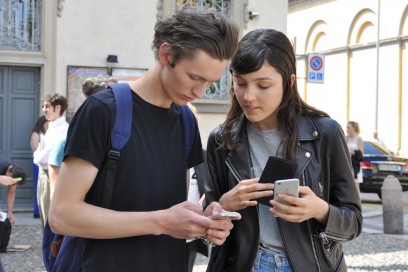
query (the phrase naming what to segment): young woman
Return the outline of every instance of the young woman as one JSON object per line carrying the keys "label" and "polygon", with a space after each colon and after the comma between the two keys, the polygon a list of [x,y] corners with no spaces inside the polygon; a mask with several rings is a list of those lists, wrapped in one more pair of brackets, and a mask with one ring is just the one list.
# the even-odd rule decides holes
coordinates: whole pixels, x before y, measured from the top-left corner
{"label": "young woman", "polygon": [[[44,136],[48,128],[48,121],[43,114],[42,116],[38,118],[32,131],[30,135],[30,145],[32,149],[34,153],[37,149],[39,145],[41,140]],[[37,188],[38,180],[39,166],[33,162],[32,164],[33,166],[33,185],[34,191],[33,216],[34,218],[38,218],[40,217],[39,213],[39,209],[37,199]]]}
{"label": "young woman", "polygon": [[[207,147],[210,178],[206,188],[206,202],[219,201],[225,210],[238,211],[242,214],[242,220],[234,222],[234,228],[224,245],[213,248],[207,271],[314,271],[347,271],[342,250],[342,243],[355,238],[362,232],[362,220],[360,200],[353,179],[351,164],[343,131],[337,122],[329,118],[328,114],[314,108],[302,101],[297,90],[296,77],[296,61],[292,45],[283,33],[270,29],[259,29],[248,33],[239,44],[238,51],[231,63],[233,78],[232,104],[225,123],[211,133]],[[292,206],[272,200],[273,180],[269,183],[258,183],[260,173],[270,156],[281,158],[296,166],[291,178],[300,179],[299,198],[282,194],[278,199],[288,201]],[[257,198],[269,196],[271,206],[259,204]],[[282,169],[273,169],[278,174]]]}
{"label": "young woman", "polygon": [[348,148],[352,163],[355,184],[359,193],[360,191],[360,185],[363,181],[362,173],[361,172],[360,163],[363,159],[364,151],[364,145],[362,137],[360,135],[360,128],[358,122],[352,121],[347,122],[347,133],[346,140]]}

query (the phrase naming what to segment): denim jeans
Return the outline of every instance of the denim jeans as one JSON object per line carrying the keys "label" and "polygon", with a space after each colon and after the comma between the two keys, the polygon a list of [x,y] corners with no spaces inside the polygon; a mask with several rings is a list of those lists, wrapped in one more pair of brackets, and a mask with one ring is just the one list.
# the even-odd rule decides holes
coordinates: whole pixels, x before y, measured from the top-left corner
{"label": "denim jeans", "polygon": [[253,267],[252,272],[294,272],[293,268],[287,256],[287,255],[279,253],[263,251],[264,250],[258,250],[257,256]]}

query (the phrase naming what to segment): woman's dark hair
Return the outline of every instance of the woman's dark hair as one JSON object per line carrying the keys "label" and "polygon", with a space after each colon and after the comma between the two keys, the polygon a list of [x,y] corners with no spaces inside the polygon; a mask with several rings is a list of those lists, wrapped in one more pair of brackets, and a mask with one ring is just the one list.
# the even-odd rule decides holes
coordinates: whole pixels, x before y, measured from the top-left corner
{"label": "woman's dark hair", "polygon": [[159,52],[160,46],[164,43],[168,43],[171,49],[174,53],[174,58],[173,65],[180,59],[185,57],[190,59],[194,57],[195,52],[199,49],[204,51],[214,58],[221,60],[229,59],[235,54],[237,47],[239,30],[236,24],[220,13],[212,9],[201,9],[191,6],[182,6],[174,15],[162,20],[156,21],[154,38],[152,44],[152,48],[154,51],[156,60],[159,60]]}
{"label": "woman's dark hair", "polygon": [[[283,97],[278,109],[278,118],[279,128],[284,132],[284,138],[281,144],[285,158],[295,161],[295,152],[298,141],[298,128],[296,124],[296,120],[299,115],[329,116],[328,114],[309,105],[302,100],[298,92],[296,81],[291,85],[291,75],[296,75],[296,57],[291,43],[284,33],[271,29],[257,29],[245,35],[238,45],[238,50],[231,62],[231,70],[233,74],[242,75],[257,71],[267,62],[279,72],[283,80]],[[232,104],[226,120],[224,124],[224,130],[222,138],[222,144],[227,145],[229,149],[234,149],[238,143],[233,141],[231,137],[231,131],[234,125],[242,115],[243,111],[238,102],[234,94],[232,88],[231,92],[232,100]]]}
{"label": "woman's dark hair", "polygon": [[44,125],[47,121],[44,115],[38,118],[32,131],[32,132],[41,133],[45,134]]}

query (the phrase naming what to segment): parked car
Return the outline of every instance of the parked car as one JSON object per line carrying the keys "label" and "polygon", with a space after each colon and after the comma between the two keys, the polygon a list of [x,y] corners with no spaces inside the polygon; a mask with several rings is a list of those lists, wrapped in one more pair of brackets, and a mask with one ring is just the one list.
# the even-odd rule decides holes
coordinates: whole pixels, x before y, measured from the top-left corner
{"label": "parked car", "polygon": [[360,184],[360,188],[361,192],[373,193],[377,193],[381,199],[381,189],[384,179],[389,175],[394,175],[400,182],[403,191],[408,191],[408,158],[404,158],[396,155],[386,148],[374,142],[364,141],[364,160],[360,163],[363,177],[363,183]]}

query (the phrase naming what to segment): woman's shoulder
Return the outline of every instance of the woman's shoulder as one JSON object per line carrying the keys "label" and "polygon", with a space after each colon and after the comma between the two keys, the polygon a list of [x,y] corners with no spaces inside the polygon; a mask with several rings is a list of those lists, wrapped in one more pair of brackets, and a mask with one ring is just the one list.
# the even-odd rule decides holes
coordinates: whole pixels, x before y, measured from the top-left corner
{"label": "woman's shoulder", "polygon": [[319,131],[324,134],[329,133],[333,133],[337,132],[340,126],[338,122],[335,120],[329,117],[323,116],[311,116],[307,115],[309,116],[302,116],[299,121],[299,126],[301,131]]}
{"label": "woman's shoulder", "polygon": [[223,131],[223,125],[219,125],[216,127],[210,132],[209,137],[209,141],[219,142],[221,140]]}

